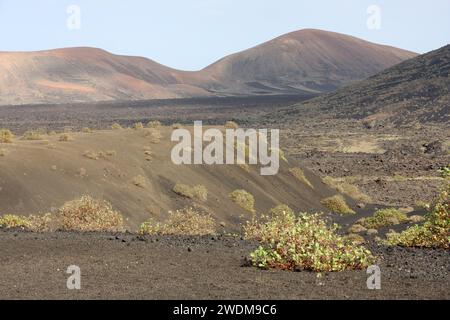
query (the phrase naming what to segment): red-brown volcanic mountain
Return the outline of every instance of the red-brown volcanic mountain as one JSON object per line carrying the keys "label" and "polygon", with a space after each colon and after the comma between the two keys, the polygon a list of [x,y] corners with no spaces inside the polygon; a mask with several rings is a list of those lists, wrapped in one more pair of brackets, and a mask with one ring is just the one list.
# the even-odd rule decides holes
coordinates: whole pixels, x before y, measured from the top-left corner
{"label": "red-brown volcanic mountain", "polygon": [[189,72],[172,69],[145,58],[114,55],[102,50],[93,48],[72,48],[33,52],[0,52],[0,105],[38,103],[58,103],[112,100],[130,100],[203,96],[213,95],[301,93],[330,91],[350,81],[362,79],[416,55],[408,51],[375,44],[352,37],[335,33],[308,29],[287,34],[253,48],[224,58],[204,69],[196,72]]}

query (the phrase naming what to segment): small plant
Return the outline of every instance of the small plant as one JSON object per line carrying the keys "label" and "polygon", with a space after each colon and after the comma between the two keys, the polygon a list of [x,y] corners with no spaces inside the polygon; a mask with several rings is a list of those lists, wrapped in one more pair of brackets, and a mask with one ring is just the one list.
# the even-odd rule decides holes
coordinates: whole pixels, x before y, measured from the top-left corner
{"label": "small plant", "polygon": [[64,133],[59,136],[59,141],[64,142],[72,141],[73,140],[72,136],[68,133]]}
{"label": "small plant", "polygon": [[144,176],[140,175],[134,177],[132,181],[133,184],[138,187],[145,188],[147,185],[147,180]]}
{"label": "small plant", "polygon": [[208,195],[208,191],[206,187],[202,185],[197,185],[192,188],[194,198],[195,198],[200,201],[206,202],[207,200]]}
{"label": "small plant", "polygon": [[8,229],[13,228],[28,229],[32,226],[31,225],[29,221],[26,217],[16,215],[6,214],[0,218],[0,227],[3,228]]}
{"label": "small plant", "polygon": [[450,165],[444,167],[439,170],[438,170],[441,175],[441,177],[445,179],[445,178],[449,178],[450,176]]}
{"label": "small plant", "polygon": [[158,128],[162,126],[161,122],[156,120],[152,121],[150,121],[147,123],[147,127],[150,128]]}
{"label": "small plant", "polygon": [[192,199],[194,197],[194,193],[192,187],[188,185],[177,182],[173,188],[172,190],[177,194],[184,197]]}
{"label": "small plant", "polygon": [[12,143],[14,136],[10,130],[4,129],[0,129],[0,143]]}
{"label": "small plant", "polygon": [[23,135],[21,139],[24,140],[41,140],[43,139],[40,132],[39,131],[35,131],[31,130],[30,131],[26,131]]}
{"label": "small plant", "polygon": [[376,229],[387,226],[397,225],[403,222],[408,221],[407,215],[394,208],[388,208],[386,209],[381,209],[376,211],[373,216],[366,218],[362,224],[362,225],[368,229]]}
{"label": "small plant", "polygon": [[86,133],[89,134],[93,132],[90,128],[86,127],[83,127],[81,130],[82,133]]}
{"label": "small plant", "polygon": [[334,195],[336,196],[329,197],[322,200],[321,203],[323,206],[327,208],[334,213],[343,214],[341,215],[351,214],[355,214],[355,211],[350,208],[347,204],[344,198],[340,195]]}
{"label": "small plant", "polygon": [[252,213],[256,212],[255,211],[254,207],[255,201],[253,195],[246,191],[247,190],[235,190],[229,194],[230,199],[235,203],[244,209]]}
{"label": "small plant", "polygon": [[302,169],[301,169],[297,167],[293,168],[290,168],[289,171],[294,177],[303,183],[307,185],[311,188],[314,188],[312,184],[310,182],[306,177]]}
{"label": "small plant", "polygon": [[111,125],[111,129],[114,130],[120,130],[124,128],[118,123],[114,123]]}
{"label": "small plant", "polygon": [[447,182],[444,189],[436,199],[425,217],[425,222],[421,225],[414,225],[408,228],[404,231],[400,233],[388,233],[386,241],[383,243],[390,245],[397,245],[407,247],[420,247],[439,248],[450,249],[450,183]]}
{"label": "small plant", "polygon": [[144,129],[144,124],[143,126],[142,122],[138,122],[133,125],[133,129],[138,130]]}
{"label": "small plant", "polygon": [[165,224],[157,223],[151,220],[140,225],[140,234],[163,235],[176,235],[199,236],[214,234],[216,233],[216,222],[209,214],[202,214],[191,208],[185,208],[174,212],[169,212],[169,216]]}
{"label": "small plant", "polygon": [[175,129],[179,129],[183,128],[183,125],[179,123],[174,123],[173,125],[172,123],[172,128]]}
{"label": "small plant", "polygon": [[112,208],[111,204],[106,201],[93,199],[89,196],[84,196],[79,199],[65,203],[59,210],[58,215],[61,222],[61,227],[63,230],[84,231],[105,231],[114,232],[121,231],[123,226],[123,219],[120,213],[116,211]]}
{"label": "small plant", "polygon": [[335,233],[338,228],[336,224],[330,226],[323,220],[319,214],[301,214],[297,217],[291,212],[284,210],[280,213],[277,209],[278,214],[265,218],[261,221],[253,221],[251,230],[244,229],[246,238],[259,241],[261,245],[250,256],[253,265],[262,268],[276,268],[286,270],[307,270],[319,272],[362,269],[373,263],[374,259],[369,250]]}
{"label": "small plant", "polygon": [[238,124],[236,122],[232,121],[227,121],[225,124],[225,128],[228,129],[233,129],[235,130],[239,128]]}
{"label": "small plant", "polygon": [[339,192],[347,195],[353,199],[360,202],[365,203],[369,203],[373,200],[370,197],[360,191],[358,187],[349,183],[342,181],[340,181],[329,176],[325,176],[322,180],[325,184]]}

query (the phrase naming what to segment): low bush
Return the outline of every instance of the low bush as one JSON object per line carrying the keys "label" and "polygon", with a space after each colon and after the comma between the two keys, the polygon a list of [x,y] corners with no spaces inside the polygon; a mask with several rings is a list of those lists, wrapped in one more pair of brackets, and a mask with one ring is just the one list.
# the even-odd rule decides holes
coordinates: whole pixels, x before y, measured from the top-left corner
{"label": "low bush", "polygon": [[249,255],[253,265],[262,268],[277,268],[287,270],[309,270],[319,272],[352,270],[365,268],[372,263],[374,259],[370,251],[350,240],[337,234],[338,225],[330,225],[318,214],[301,214],[297,217],[288,210],[276,210],[276,214],[259,221],[255,220],[250,224],[251,228],[244,227],[245,237],[249,239],[259,241],[261,246]]}
{"label": "low bush", "polygon": [[59,141],[64,142],[72,141],[73,139],[73,137],[68,133],[64,133],[59,136]]}
{"label": "low bush", "polygon": [[41,133],[39,131],[35,131],[32,130],[28,131],[27,131],[23,134],[21,139],[24,140],[41,140],[43,139]]}
{"label": "low bush", "polygon": [[0,129],[0,143],[12,143],[14,136],[10,130],[4,129]]}
{"label": "low bush", "polygon": [[111,204],[103,200],[96,200],[89,196],[84,196],[79,199],[65,203],[58,211],[58,218],[60,221],[62,230],[81,231],[108,231],[113,232],[122,231],[123,225],[123,219],[120,213],[114,210]]}
{"label": "low bush", "polygon": [[254,207],[255,201],[253,195],[246,191],[247,190],[235,190],[229,194],[230,199],[235,203],[244,209],[252,213],[256,212],[255,211]]}
{"label": "low bush", "polygon": [[403,222],[408,221],[408,216],[405,214],[394,208],[388,208],[382,209],[376,211],[373,216],[366,218],[362,224],[362,225],[368,229],[376,229],[387,226],[397,225]]}
{"label": "low bush", "polygon": [[329,197],[322,200],[321,203],[324,207],[328,208],[331,212],[340,214],[344,215],[349,214],[355,214],[355,211],[350,208],[347,204],[344,198],[340,195],[334,195],[336,196]]}
{"label": "low bush", "polygon": [[235,129],[235,130],[239,128],[238,124],[236,122],[232,121],[227,121],[225,124],[225,128],[228,129]]}
{"label": "low bush", "polygon": [[118,123],[114,123],[111,125],[111,129],[116,130],[120,130],[124,128]]}
{"label": "low bush", "polygon": [[184,208],[184,209],[169,213],[168,220],[164,223],[156,223],[151,220],[140,225],[140,234],[163,235],[176,235],[199,236],[214,234],[216,233],[216,221],[209,215],[200,213],[192,208]]}
{"label": "low bush", "polygon": [[150,121],[147,123],[147,127],[150,128],[158,128],[162,126],[161,122],[156,120],[154,121]]}

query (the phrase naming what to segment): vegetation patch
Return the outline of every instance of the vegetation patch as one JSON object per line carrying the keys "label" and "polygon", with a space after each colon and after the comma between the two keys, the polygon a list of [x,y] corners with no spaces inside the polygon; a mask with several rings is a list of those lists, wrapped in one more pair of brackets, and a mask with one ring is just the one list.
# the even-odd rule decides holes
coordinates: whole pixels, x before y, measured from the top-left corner
{"label": "vegetation patch", "polygon": [[207,201],[208,191],[206,187],[202,185],[199,185],[191,186],[177,182],[173,188],[173,191],[177,194],[184,197],[191,199],[197,199],[197,200],[206,202]]}
{"label": "vegetation patch", "polygon": [[232,121],[227,121],[225,124],[225,128],[228,129],[233,129],[235,130],[239,128],[238,124],[236,122]]}
{"label": "vegetation patch", "polygon": [[73,139],[73,137],[68,133],[64,133],[59,136],[59,141],[64,142],[72,141]]}
{"label": "vegetation patch", "polygon": [[81,231],[104,231],[113,232],[122,231],[123,225],[123,219],[120,213],[114,210],[109,202],[102,200],[96,200],[89,196],[84,196],[79,199],[71,201],[66,203],[59,209],[58,218],[60,221],[62,230]]}
{"label": "vegetation patch", "polygon": [[111,129],[116,130],[120,130],[124,128],[118,123],[114,123],[111,125]]}
{"label": "vegetation patch", "polygon": [[0,143],[12,143],[14,136],[10,130],[6,129],[0,129]]}
{"label": "vegetation patch", "polygon": [[350,208],[347,204],[344,198],[340,195],[334,195],[336,196],[329,197],[322,200],[321,203],[324,207],[328,208],[331,212],[345,215],[350,214],[355,214],[355,211]]}
{"label": "vegetation patch", "polygon": [[169,213],[168,220],[164,223],[156,223],[151,220],[140,225],[140,234],[161,235],[176,235],[199,236],[215,234],[216,232],[216,223],[212,215],[200,213],[192,208],[184,208],[184,209]]}
{"label": "vegetation patch", "polygon": [[158,128],[162,126],[161,122],[156,120],[154,121],[150,121],[147,123],[147,127],[150,128]]}
{"label": "vegetation patch", "polygon": [[133,129],[137,130],[141,130],[144,129],[144,124],[143,126],[142,122],[138,122],[134,124],[133,125]]}
{"label": "vegetation patch", "polygon": [[294,177],[303,183],[307,185],[311,188],[314,188],[312,184],[310,182],[306,177],[302,169],[301,169],[297,167],[293,168],[290,168],[289,171]]}
{"label": "vegetation patch", "polygon": [[255,211],[254,207],[255,201],[253,195],[246,191],[246,190],[241,189],[239,190],[235,190],[229,194],[230,199],[235,203],[244,209],[252,213],[256,212]]}
{"label": "vegetation patch", "polygon": [[41,133],[39,131],[29,130],[31,131],[27,131],[23,134],[21,139],[24,140],[41,140],[43,139]]}
{"label": "vegetation patch", "polygon": [[378,229],[382,227],[388,226],[397,225],[403,222],[408,221],[408,216],[400,211],[394,208],[388,208],[382,209],[376,211],[373,216],[365,218],[362,225],[368,229]]}
{"label": "vegetation patch", "polygon": [[448,181],[444,189],[431,206],[429,211],[425,217],[425,222],[421,225],[414,225],[408,228],[404,231],[400,233],[396,233],[392,232],[386,235],[387,237],[385,244],[392,245],[396,245],[408,247],[420,247],[439,248],[450,249],[450,199],[449,195],[450,191],[450,184]]}
{"label": "vegetation patch", "polygon": [[254,266],[262,268],[277,268],[285,270],[307,270],[319,272],[352,270],[365,268],[374,262],[374,258],[370,251],[350,240],[337,234],[338,225],[330,225],[318,214],[301,214],[297,217],[292,211],[285,208],[280,207],[270,216],[263,216],[261,221],[255,220],[245,226],[244,231],[246,239],[259,241],[261,246],[249,255]]}
{"label": "vegetation patch", "polygon": [[349,183],[342,181],[340,181],[329,176],[325,176],[322,180],[325,184],[339,192],[347,195],[353,199],[360,202],[366,203],[370,203],[372,200],[369,196],[361,192],[358,187]]}

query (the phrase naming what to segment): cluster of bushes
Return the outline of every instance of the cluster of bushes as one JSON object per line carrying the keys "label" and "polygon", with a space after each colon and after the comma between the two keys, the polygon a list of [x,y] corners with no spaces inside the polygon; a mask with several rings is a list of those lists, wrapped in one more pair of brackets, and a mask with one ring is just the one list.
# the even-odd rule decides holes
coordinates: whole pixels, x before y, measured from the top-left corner
{"label": "cluster of bushes", "polygon": [[79,199],[65,203],[56,213],[52,214],[49,213],[42,216],[29,216],[5,215],[0,218],[0,227],[5,228],[18,228],[26,230],[39,232],[56,230],[77,231],[87,232],[88,231],[109,231],[111,232],[122,231],[123,227],[123,219],[121,214],[113,209],[109,202],[102,200],[97,200],[88,196],[84,196]]}
{"label": "cluster of bushes", "polygon": [[285,206],[280,206],[273,209],[269,215],[263,216],[260,220],[254,219],[243,227],[246,239],[256,240],[261,244],[250,256],[253,265],[262,268],[277,268],[287,270],[308,270],[320,272],[327,271],[341,271],[365,268],[374,262],[374,258],[370,251],[337,233],[338,225],[330,225],[318,214],[300,214],[296,216],[291,209]]}
{"label": "cluster of bushes", "polygon": [[161,235],[179,235],[200,236],[214,234],[216,233],[216,223],[214,219],[211,215],[198,212],[198,211],[192,208],[184,208],[184,209],[169,213],[167,220],[163,223],[157,223],[152,220],[143,223],[140,227],[140,234]]}
{"label": "cluster of bushes", "polygon": [[389,245],[396,245],[408,247],[420,247],[441,248],[450,249],[450,182],[447,181],[446,185],[440,194],[431,206],[429,211],[425,217],[424,223],[420,225],[414,225],[408,228],[404,231],[400,233],[393,232],[388,234],[385,243]]}
{"label": "cluster of bushes", "polygon": [[387,208],[378,210],[370,217],[361,220],[360,224],[368,229],[378,229],[382,227],[396,225],[408,221],[408,216],[404,213],[394,208]]}

